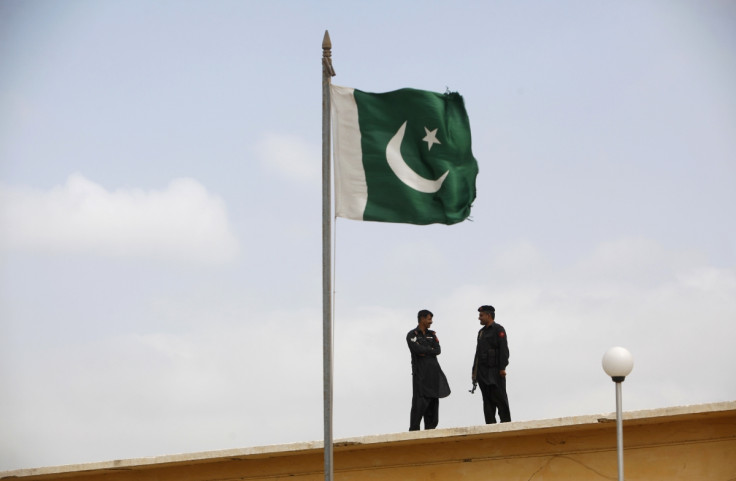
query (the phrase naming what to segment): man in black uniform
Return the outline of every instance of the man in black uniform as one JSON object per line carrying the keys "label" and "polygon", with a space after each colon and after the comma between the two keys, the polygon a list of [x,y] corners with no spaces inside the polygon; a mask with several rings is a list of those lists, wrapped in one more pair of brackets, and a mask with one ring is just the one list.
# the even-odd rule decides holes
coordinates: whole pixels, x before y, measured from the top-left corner
{"label": "man in black uniform", "polygon": [[501,422],[511,422],[509,403],[506,391],[506,367],[509,361],[509,351],[506,333],[503,327],[495,322],[495,310],[493,306],[485,305],[478,309],[480,322],[483,326],[478,333],[476,351],[472,374],[472,382],[480,387],[483,399],[483,407],[486,424],[496,423],[495,413],[497,408]]}
{"label": "man in black uniform", "polygon": [[412,403],[410,415],[410,431],[420,430],[420,423],[423,417],[425,429],[434,429],[438,423],[439,398],[447,397],[451,392],[446,378],[437,360],[437,356],[441,353],[440,344],[435,332],[429,329],[433,321],[433,314],[427,310],[420,310],[418,314],[418,326],[409,332],[406,337],[411,356],[413,387]]}

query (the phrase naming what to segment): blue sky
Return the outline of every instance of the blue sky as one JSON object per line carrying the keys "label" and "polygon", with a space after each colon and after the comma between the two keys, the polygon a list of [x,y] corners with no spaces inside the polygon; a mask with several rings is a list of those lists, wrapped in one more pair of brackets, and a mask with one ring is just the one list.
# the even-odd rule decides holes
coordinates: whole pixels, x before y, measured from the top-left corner
{"label": "blue sky", "polygon": [[409,354],[404,339],[422,308],[432,309],[443,350],[440,360],[454,393],[440,405],[440,428],[481,424],[480,396],[468,394],[479,304],[493,304],[509,336],[511,352],[508,385],[513,420],[530,420],[614,411],[613,386],[599,366],[604,350],[619,344],[631,350],[636,366],[624,385],[624,410],[736,400],[736,351],[732,350],[736,302],[736,7],[730,2],[457,2],[450,7],[440,2],[33,1],[1,0],[0,5],[0,387],[0,470],[315,440],[322,440],[321,221],[321,41],[327,28],[333,41],[334,83],[379,93],[404,87],[459,91],[466,100],[480,172],[471,220],[450,227],[335,221],[335,437],[406,431],[411,395]]}

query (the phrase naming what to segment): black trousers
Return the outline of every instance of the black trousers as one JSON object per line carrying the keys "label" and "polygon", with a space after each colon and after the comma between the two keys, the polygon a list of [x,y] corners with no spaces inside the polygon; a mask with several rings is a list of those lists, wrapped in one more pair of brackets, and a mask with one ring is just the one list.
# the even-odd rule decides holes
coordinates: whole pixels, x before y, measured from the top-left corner
{"label": "black trousers", "polygon": [[412,403],[410,415],[410,431],[420,430],[420,423],[423,417],[424,421],[424,429],[435,429],[438,423],[439,399],[426,397],[415,394],[412,397]]}
{"label": "black trousers", "polygon": [[482,394],[484,415],[486,424],[491,424],[496,423],[495,415],[498,408],[500,422],[511,422],[510,409],[506,389],[506,383],[505,378],[501,378],[499,385],[490,385],[480,382],[478,384]]}

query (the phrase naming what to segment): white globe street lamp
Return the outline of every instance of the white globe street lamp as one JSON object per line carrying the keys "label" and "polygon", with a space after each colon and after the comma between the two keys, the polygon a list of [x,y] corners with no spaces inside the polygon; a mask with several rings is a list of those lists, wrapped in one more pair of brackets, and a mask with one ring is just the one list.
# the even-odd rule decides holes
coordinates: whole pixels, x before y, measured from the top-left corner
{"label": "white globe street lamp", "polygon": [[622,417],[622,395],[621,384],[625,378],[633,369],[633,358],[630,352],[626,349],[622,347],[612,347],[606,351],[602,359],[602,365],[604,370],[612,379],[616,384],[616,412],[617,434],[618,474],[618,481],[624,481],[623,472],[623,440]]}

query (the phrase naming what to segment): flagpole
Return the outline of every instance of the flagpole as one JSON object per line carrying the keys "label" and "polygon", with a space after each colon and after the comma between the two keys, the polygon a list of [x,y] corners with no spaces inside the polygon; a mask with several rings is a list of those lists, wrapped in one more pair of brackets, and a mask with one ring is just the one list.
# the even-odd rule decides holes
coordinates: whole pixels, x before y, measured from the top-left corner
{"label": "flagpole", "polygon": [[332,364],[333,351],[332,314],[332,254],[331,235],[332,231],[331,190],[331,144],[330,89],[331,77],[335,75],[331,59],[331,41],[326,29],[322,44],[323,53],[322,62],[323,69],[322,86],[322,251],[323,263],[322,267],[323,287],[323,392],[324,414],[324,471],[325,481],[333,481],[333,444],[332,421],[333,381]]}

